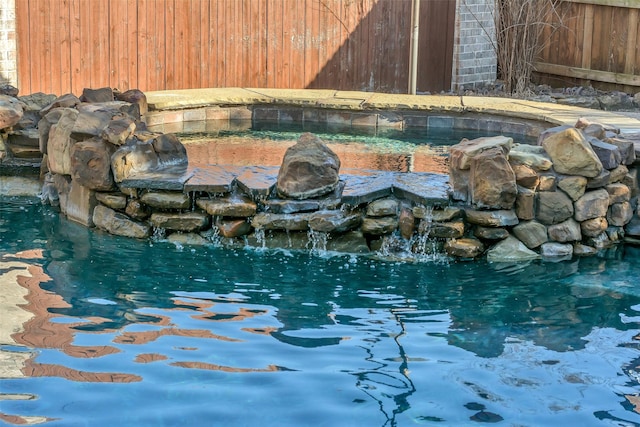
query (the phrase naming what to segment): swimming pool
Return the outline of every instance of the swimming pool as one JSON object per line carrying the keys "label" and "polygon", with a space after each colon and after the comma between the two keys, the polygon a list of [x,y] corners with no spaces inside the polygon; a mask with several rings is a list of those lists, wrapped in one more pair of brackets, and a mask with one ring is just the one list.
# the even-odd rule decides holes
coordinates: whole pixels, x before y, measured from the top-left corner
{"label": "swimming pool", "polygon": [[480,422],[533,426],[550,425],[640,425],[640,354],[638,347],[640,313],[640,249],[629,246],[595,257],[557,263],[506,265],[476,263],[400,263],[379,261],[368,257],[316,255],[305,252],[183,247],[166,243],[120,238],[76,225],[32,200],[0,199],[0,286],[3,304],[0,353],[0,423],[48,421],[46,426],[178,425],[351,426],[476,425]]}

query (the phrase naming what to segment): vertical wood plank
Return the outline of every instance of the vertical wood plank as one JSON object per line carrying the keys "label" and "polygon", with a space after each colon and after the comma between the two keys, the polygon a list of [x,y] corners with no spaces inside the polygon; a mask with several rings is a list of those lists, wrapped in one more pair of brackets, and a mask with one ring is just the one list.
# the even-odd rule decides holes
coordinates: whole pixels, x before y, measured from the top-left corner
{"label": "vertical wood plank", "polygon": [[[640,41],[637,41],[633,50],[633,59],[634,57],[633,63],[632,74],[640,73]],[[640,25],[640,19],[638,19],[638,23],[636,25],[633,29],[634,33],[638,35],[638,39],[640,39]],[[635,87],[634,90],[638,90]]]}
{"label": "vertical wood plank", "polygon": [[218,0],[216,4],[217,8],[217,37],[218,43],[217,48],[217,65],[216,63],[218,74],[216,87],[226,87],[226,74],[225,70],[226,50],[227,41],[226,38],[226,7],[225,0]]}
{"label": "vertical wood plank", "polygon": [[32,55],[32,50],[30,36],[30,27],[31,5],[29,0],[26,0],[16,3],[16,36],[17,50],[18,72],[18,87],[22,93],[29,94],[33,92],[31,81],[31,72],[30,67],[25,67],[24,64],[28,64]]}
{"label": "vertical wood plank", "polygon": [[266,53],[265,61],[266,81],[266,87],[275,87],[274,82],[274,78],[276,66],[275,61],[276,57],[274,53],[278,51],[278,43],[276,35],[276,29],[277,25],[274,19],[277,0],[266,0],[266,8],[265,12],[266,18],[266,38],[267,44],[265,49]]}
{"label": "vertical wood plank", "polygon": [[592,45],[593,41],[594,21],[594,6],[589,4],[584,6],[585,13],[584,18],[584,22],[582,44],[582,57],[581,66],[588,69],[591,67],[592,57]]}
{"label": "vertical wood plank", "polygon": [[239,5],[240,18],[239,20],[240,24],[239,33],[240,38],[238,48],[241,54],[240,81],[241,81],[240,86],[255,86],[251,80],[251,65],[252,53],[251,48],[252,28],[251,15],[250,11],[251,5],[247,0],[241,0]]}
{"label": "vertical wood plank", "polygon": [[210,0],[201,0],[200,7],[200,13],[199,11],[201,25],[200,26],[200,50],[199,54],[200,62],[200,87],[206,88],[210,86],[208,69],[210,39],[209,38],[209,12]]}
{"label": "vertical wood plank", "polygon": [[201,4],[201,0],[192,0],[189,2],[190,12],[189,19],[190,37],[190,47],[189,45],[190,56],[188,65],[191,71],[188,87],[193,88],[198,88],[203,87],[202,82],[202,44],[201,35],[202,29]]}
{"label": "vertical wood plank", "polygon": [[208,87],[218,87],[217,78],[217,55],[218,43],[216,26],[217,28],[217,5],[215,1],[210,0],[209,5],[207,33],[208,37],[207,68],[207,75]]}
{"label": "vertical wood plank", "polygon": [[164,25],[165,31],[161,32],[165,53],[165,86],[168,88],[178,88],[177,70],[181,65],[182,61],[178,53],[176,42],[176,38],[177,14],[176,10],[179,6],[176,2],[176,0],[165,0],[165,6]]}
{"label": "vertical wood plank", "polygon": [[76,93],[75,86],[80,73],[80,69],[82,65],[81,53],[80,28],[80,23],[79,0],[70,0],[69,18],[70,18],[70,84],[69,92]]}
{"label": "vertical wood plank", "polygon": [[631,9],[629,12],[627,28],[628,34],[626,42],[625,53],[624,68],[623,72],[627,74],[635,74],[635,67],[634,67],[636,59],[638,38],[638,26],[639,22],[638,17],[639,12],[638,9]]}
{"label": "vertical wood plank", "polygon": [[55,0],[48,3],[49,10],[47,11],[48,23],[48,32],[50,57],[50,61],[47,65],[45,71],[48,75],[50,79],[50,87],[52,93],[59,94],[62,92],[62,73],[58,70],[62,70],[62,56],[63,44],[66,38],[64,32],[63,22],[59,22],[59,12],[65,2],[61,0]]}
{"label": "vertical wood plank", "polygon": [[50,87],[50,80],[47,74],[46,64],[50,62],[50,49],[49,40],[50,26],[47,19],[47,5],[45,0],[32,0],[34,6],[33,13],[33,18],[30,23],[30,30],[31,34],[39,34],[34,45],[37,53],[33,58],[30,58],[32,70],[32,83],[37,91],[41,91],[43,88]]}

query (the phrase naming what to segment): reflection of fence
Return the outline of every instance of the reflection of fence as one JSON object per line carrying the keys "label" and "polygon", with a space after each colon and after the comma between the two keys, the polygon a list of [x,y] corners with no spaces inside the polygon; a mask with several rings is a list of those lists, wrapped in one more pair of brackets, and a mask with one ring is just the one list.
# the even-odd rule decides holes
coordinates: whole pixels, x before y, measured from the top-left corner
{"label": "reflection of fence", "polygon": [[539,81],[564,85],[590,83],[599,88],[624,90],[633,93],[640,90],[640,24],[640,2],[633,0],[564,0],[560,3],[558,16],[553,17],[549,20],[557,25],[562,18],[561,24],[552,35],[552,29],[548,28],[543,38],[548,43],[535,66],[538,72],[537,77]]}
{"label": "reflection of fence", "polygon": [[[39,91],[58,94],[69,92],[79,93],[85,87],[109,86],[124,90],[136,87],[145,91],[169,89],[212,87],[325,88],[390,92],[406,92],[408,81],[411,2],[391,0],[33,0],[15,2],[18,46],[18,83],[22,94]],[[423,48],[419,57],[418,90],[449,90],[451,81],[455,0],[422,0],[420,37]]]}

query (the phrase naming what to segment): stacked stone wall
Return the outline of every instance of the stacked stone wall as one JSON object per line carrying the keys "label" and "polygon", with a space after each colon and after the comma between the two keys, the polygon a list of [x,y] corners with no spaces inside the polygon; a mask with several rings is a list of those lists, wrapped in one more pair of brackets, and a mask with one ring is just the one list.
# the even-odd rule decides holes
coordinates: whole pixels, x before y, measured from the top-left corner
{"label": "stacked stone wall", "polygon": [[574,255],[594,254],[624,240],[637,243],[640,232],[638,214],[638,168],[639,160],[636,156],[637,143],[620,135],[618,130],[581,119],[574,127],[564,126],[548,129],[540,135],[537,146],[514,144],[512,139],[503,137],[483,138],[471,141],[465,140],[451,148],[450,166],[453,198],[464,204],[470,234],[485,244],[491,239],[495,243],[486,254],[489,259],[501,259],[570,258]]}
{"label": "stacked stone wall", "polygon": [[638,142],[626,138],[608,126],[581,120],[574,126],[550,128],[540,134],[537,145],[515,144],[510,137],[502,136],[465,140],[450,148],[450,175],[369,171],[363,175],[340,174],[340,159],[315,135],[305,134],[288,150],[280,168],[208,166],[189,167],[186,149],[175,134],[149,131],[141,116],[148,108],[142,91],[116,92],[107,88],[85,91],[80,98],[70,94],[59,97],[44,96],[16,99],[3,94],[4,135],[28,134],[42,157],[43,201],[59,208],[70,220],[117,235],[143,239],[160,238],[182,245],[250,246],[355,253],[374,253],[403,259],[447,256],[465,260],[484,256],[493,261],[518,261],[542,258],[553,260],[590,255],[621,243],[640,243],[640,219],[638,215]]}

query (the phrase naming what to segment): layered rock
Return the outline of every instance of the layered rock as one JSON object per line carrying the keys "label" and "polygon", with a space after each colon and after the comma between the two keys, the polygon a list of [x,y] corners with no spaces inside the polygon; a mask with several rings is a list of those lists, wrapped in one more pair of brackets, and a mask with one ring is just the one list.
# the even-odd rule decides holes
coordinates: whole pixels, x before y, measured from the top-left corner
{"label": "layered rock", "polygon": [[335,190],[339,181],[339,175],[340,161],[337,155],[332,151],[316,136],[306,132],[300,137],[295,145],[287,149],[277,177],[277,193],[284,198],[301,199],[308,199],[325,195]]}

